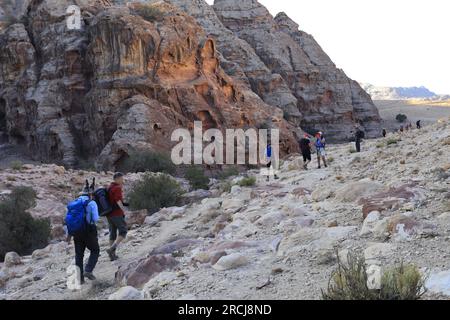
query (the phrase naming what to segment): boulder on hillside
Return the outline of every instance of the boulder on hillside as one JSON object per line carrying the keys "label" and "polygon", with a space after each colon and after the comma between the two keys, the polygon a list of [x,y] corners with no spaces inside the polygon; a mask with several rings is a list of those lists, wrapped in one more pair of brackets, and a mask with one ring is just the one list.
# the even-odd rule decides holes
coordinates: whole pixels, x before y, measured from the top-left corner
{"label": "boulder on hillside", "polygon": [[130,286],[126,286],[121,288],[116,292],[110,295],[108,299],[109,300],[142,300],[143,298],[143,294],[135,288]]}
{"label": "boulder on hillside", "polygon": [[13,267],[22,263],[20,255],[15,252],[7,252],[4,258],[4,263],[5,267],[9,267],[7,268]]}
{"label": "boulder on hillside", "polygon": [[232,254],[221,257],[213,266],[214,269],[221,271],[238,268],[245,265],[249,262],[247,258],[243,255],[239,253],[232,253]]}
{"label": "boulder on hillside", "polygon": [[350,182],[344,185],[343,187],[336,191],[335,200],[342,202],[355,202],[362,198],[369,196],[383,189],[383,187],[380,183],[368,180],[363,180],[356,182]]}
{"label": "boulder on hillside", "polygon": [[[422,190],[414,183],[409,183],[396,187],[392,187],[385,191],[378,192],[365,197],[359,200],[359,204],[362,205],[363,217],[366,218],[369,213],[373,211],[377,211],[381,213],[391,210],[397,210],[405,206],[405,204],[413,204],[413,208],[419,203],[425,200],[425,197]],[[407,209],[411,211],[411,208]]]}
{"label": "boulder on hillside", "polygon": [[131,286],[136,288],[140,288],[148,282],[152,277],[160,272],[167,270],[170,270],[176,267],[179,263],[176,259],[169,255],[153,255],[142,260],[133,262],[125,266],[120,268],[116,273],[115,278],[117,284],[123,286]]}

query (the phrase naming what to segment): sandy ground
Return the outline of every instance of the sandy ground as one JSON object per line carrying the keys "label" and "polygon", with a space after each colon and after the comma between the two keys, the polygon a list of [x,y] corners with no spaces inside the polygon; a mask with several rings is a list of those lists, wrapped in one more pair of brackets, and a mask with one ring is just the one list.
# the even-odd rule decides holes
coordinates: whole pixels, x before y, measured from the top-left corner
{"label": "sandy ground", "polygon": [[450,117],[450,106],[443,106],[442,103],[436,102],[436,105],[432,102],[426,102],[429,104],[419,104],[409,101],[404,100],[402,101],[393,100],[389,101],[385,100],[379,100],[374,102],[378,108],[381,116],[384,121],[384,127],[390,131],[399,129],[400,125],[395,119],[396,115],[401,114],[406,114],[414,126],[418,120],[422,120],[422,125],[429,125],[436,122],[437,120]]}

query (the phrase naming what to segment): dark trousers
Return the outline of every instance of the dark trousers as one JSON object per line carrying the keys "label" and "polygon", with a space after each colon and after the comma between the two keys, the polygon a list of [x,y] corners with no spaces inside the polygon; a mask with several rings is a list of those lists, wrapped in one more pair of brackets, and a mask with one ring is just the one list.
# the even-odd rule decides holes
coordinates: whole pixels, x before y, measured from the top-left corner
{"label": "dark trousers", "polygon": [[[98,241],[97,231],[96,227],[89,227],[89,230],[78,235],[74,235],[75,252],[76,256],[75,258],[76,264],[79,268],[81,273],[81,280],[84,280],[84,272],[93,272],[98,260],[100,253],[100,249]],[[84,261],[84,255],[86,248],[90,251],[90,255],[87,263],[84,269],[83,265]]]}
{"label": "dark trousers", "polygon": [[356,150],[357,152],[361,152],[361,141],[360,140],[356,140]]}

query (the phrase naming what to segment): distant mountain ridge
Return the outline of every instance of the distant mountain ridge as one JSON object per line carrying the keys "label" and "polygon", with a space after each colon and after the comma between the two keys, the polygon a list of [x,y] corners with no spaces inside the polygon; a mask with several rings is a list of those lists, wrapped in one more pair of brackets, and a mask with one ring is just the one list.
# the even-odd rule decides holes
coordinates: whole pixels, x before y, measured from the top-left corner
{"label": "distant mountain ridge", "polygon": [[370,94],[373,100],[397,100],[420,99],[439,99],[443,97],[431,91],[427,88],[423,86],[417,87],[387,87],[375,86],[371,84],[363,83],[361,85],[366,92]]}

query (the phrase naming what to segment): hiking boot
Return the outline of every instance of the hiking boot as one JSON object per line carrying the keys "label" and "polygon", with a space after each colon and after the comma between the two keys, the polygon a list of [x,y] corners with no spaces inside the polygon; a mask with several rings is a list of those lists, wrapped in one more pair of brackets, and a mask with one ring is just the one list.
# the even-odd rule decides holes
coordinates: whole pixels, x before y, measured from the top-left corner
{"label": "hiking boot", "polygon": [[279,177],[275,175],[274,179],[276,180],[281,179]]}
{"label": "hiking boot", "polygon": [[267,176],[266,181],[269,182],[270,180],[269,176],[268,178]]}
{"label": "hiking boot", "polygon": [[114,249],[110,249],[112,248],[106,250],[106,253],[107,251],[109,257],[111,261],[114,261],[118,259],[117,255],[116,254],[116,250]]}
{"label": "hiking boot", "polygon": [[85,272],[84,275],[84,277],[92,281],[95,281],[96,279],[96,277],[90,272]]}

